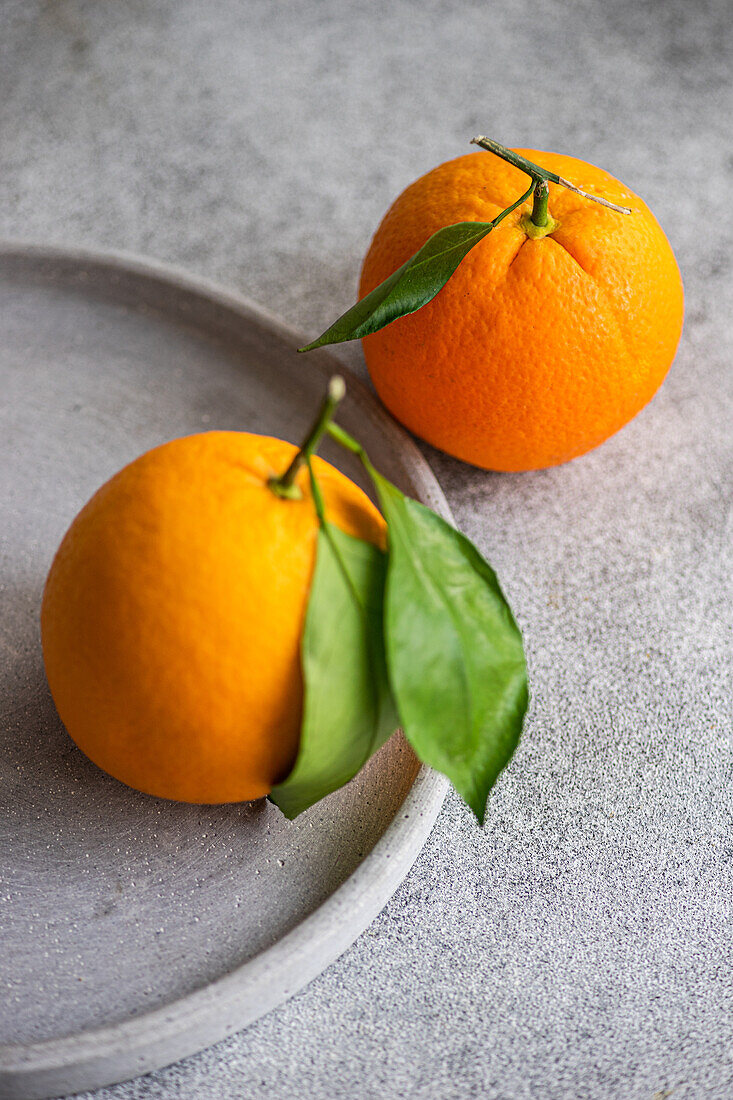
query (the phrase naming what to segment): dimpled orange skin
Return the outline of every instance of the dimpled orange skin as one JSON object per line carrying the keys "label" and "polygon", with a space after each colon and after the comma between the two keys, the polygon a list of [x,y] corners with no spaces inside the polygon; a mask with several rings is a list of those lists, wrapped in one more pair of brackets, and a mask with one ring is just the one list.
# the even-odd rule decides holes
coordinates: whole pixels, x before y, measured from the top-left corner
{"label": "dimpled orange skin", "polygon": [[[549,213],[559,224],[549,236],[532,241],[519,224],[531,210],[531,199],[507,218],[467,255],[443,289],[428,305],[362,340],[369,372],[380,397],[395,417],[422,439],[465,461],[487,469],[517,471],[556,465],[584,453],[618,430],[652,398],[672,363],[683,325],[683,289],[678,266],[664,233],[644,202],[606,172],[571,157],[530,150],[517,152],[588,191],[633,209],[631,215],[618,214],[557,185],[549,185]],[[399,196],[377,230],[363,265],[359,294],[362,298],[406,261],[437,229],[461,221],[491,221],[528,188],[528,176],[491,153],[478,152],[447,162],[416,181]]]}
{"label": "dimpled orange skin", "polygon": [[[268,476],[285,471],[296,448],[277,439],[236,432],[212,432],[178,439],[147,452],[108,481],[77,515],[61,544],[46,582],[41,615],[43,648],[48,680],[59,714],[74,741],[97,765],[126,784],[150,794],[195,803],[222,803],[259,798],[289,772],[297,752],[302,702],[300,643],[314,563],[318,524],[305,469],[298,474],[303,500],[281,500],[267,487]],[[313,459],[328,518],[348,533],[384,545],[385,522],[362,491],[332,466],[317,458]]]}

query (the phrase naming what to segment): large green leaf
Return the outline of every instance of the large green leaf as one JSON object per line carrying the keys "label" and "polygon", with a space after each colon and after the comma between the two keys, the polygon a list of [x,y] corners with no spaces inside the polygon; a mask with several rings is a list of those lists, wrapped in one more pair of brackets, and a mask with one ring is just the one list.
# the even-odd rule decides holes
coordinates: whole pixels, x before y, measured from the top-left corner
{"label": "large green leaf", "polygon": [[369,466],[388,527],[388,566],[385,601],[385,636],[389,677],[404,732],[420,759],[447,775],[482,823],[488,794],[501,770],[506,766],[518,742],[528,699],[526,669],[521,635],[493,571],[470,541],[429,509],[408,498]]}
{"label": "large green leaf", "polygon": [[443,228],[431,236],[423,247],[394,273],[340,317],[316,341],[298,350],[307,351],[326,345],[360,338],[375,332],[400,317],[415,312],[434,298],[446,283],[469,251],[494,228],[494,223],[462,222]]}
{"label": "large green leaf", "polygon": [[399,725],[387,679],[384,646],[383,614],[386,556],[378,547],[346,534],[323,519],[319,532],[316,561],[301,648],[304,680],[304,706],[299,753],[291,773],[269,796],[290,819],[350,780]]}
{"label": "large green leaf", "polygon": [[462,222],[447,226],[435,232],[419,250],[396,271],[339,318],[317,340],[298,350],[307,351],[326,345],[362,338],[375,332],[401,317],[417,311],[433,299],[448,281],[464,257],[506,217],[526,201],[535,187],[534,178],[528,190],[490,222]]}

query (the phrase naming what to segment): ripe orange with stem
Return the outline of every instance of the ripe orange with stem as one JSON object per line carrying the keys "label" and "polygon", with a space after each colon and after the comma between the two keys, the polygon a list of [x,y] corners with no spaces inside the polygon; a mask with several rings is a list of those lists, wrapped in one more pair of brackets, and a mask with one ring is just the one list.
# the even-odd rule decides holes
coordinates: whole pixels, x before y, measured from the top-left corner
{"label": "ripe orange with stem", "polygon": [[[197,803],[218,803],[254,799],[268,793],[290,770],[298,750],[303,692],[299,648],[315,557],[318,522],[306,471],[298,467],[320,438],[328,407],[300,451],[282,440],[239,432],[212,432],[174,440],[142,455],[107,482],[76,517],[60,546],[47,579],[42,608],[42,640],[48,681],[60,716],[77,745],[101,768],[129,785],[150,794]],[[361,489],[327,462],[312,458],[329,519],[347,533],[383,546],[385,522]]]}
{"label": "ripe orange with stem", "polygon": [[[369,372],[380,397],[396,418],[421,438],[462,460],[484,468],[512,471],[545,467],[567,461],[595,447],[629,421],[654,395],[672,363],[683,324],[683,289],[678,266],[665,235],[645,202],[606,172],[574,158],[543,152],[502,150],[498,155],[470,154],[445,163],[410,185],[391,207],[376,232],[363,265],[359,296],[364,297],[406,262],[437,231],[458,222],[491,222],[516,200],[526,187],[527,175],[517,164],[523,157],[597,197],[631,209],[627,216],[558,184],[544,184],[470,250],[440,292],[428,304],[362,339]],[[495,153],[503,148],[483,139],[475,139]]]}

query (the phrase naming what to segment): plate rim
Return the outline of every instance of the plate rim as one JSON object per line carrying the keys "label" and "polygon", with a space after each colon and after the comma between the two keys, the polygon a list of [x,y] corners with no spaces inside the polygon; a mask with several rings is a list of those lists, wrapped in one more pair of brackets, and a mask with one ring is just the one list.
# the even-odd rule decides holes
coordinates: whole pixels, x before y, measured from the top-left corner
{"label": "plate rim", "polygon": [[[407,874],[424,845],[443,804],[449,784],[445,777],[422,764],[395,816],[368,855],[330,896],[287,934],[243,964],[194,991],[145,1013],[111,1024],[40,1042],[0,1045],[0,1095],[6,1100],[38,1100],[110,1085],[156,1070],[200,1051],[249,1026],[306,985],[333,963],[359,936],[384,907]],[[298,347],[307,341],[302,333],[245,295],[175,265],[123,250],[103,250],[14,239],[0,239],[0,264],[13,259],[90,268],[153,280],[167,289],[199,296],[249,322],[255,322]],[[454,522],[450,508],[429,463],[407,432],[387,412],[366,385],[329,349],[319,349],[309,358],[324,374],[336,371],[346,376],[350,391],[400,452],[426,499],[448,522]]]}

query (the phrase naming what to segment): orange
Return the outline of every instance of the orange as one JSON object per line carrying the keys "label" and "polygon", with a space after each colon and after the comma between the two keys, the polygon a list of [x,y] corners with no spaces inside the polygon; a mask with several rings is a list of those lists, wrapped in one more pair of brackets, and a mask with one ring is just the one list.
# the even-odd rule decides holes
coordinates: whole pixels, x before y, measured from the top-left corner
{"label": "orange", "polygon": [[[558,225],[547,235],[533,240],[525,230],[532,199],[509,216],[466,256],[446,285],[428,305],[363,339],[364,353],[376,390],[393,415],[422,439],[467,462],[495,470],[527,470],[561,463],[592,449],[625,424],[650,400],[669,370],[681,334],[684,292],[678,267],[666,237],[644,202],[606,172],[569,156],[519,149],[520,154],[586,190],[632,209],[632,215],[617,214],[560,186],[550,184],[549,213]],[[378,228],[363,265],[359,297],[366,295],[414,254],[436,230],[459,221],[491,221],[528,189],[528,176],[498,157],[481,151],[449,161],[414,182],[397,199]]]}
{"label": "orange", "polygon": [[[314,562],[318,523],[305,468],[298,474],[301,500],[281,500],[267,485],[268,476],[284,472],[297,449],[277,439],[236,432],[211,432],[178,439],[149,451],[116,474],[87,503],[66,533],[47,578],[42,607],[42,641],[48,681],[60,715],[74,741],[97,765],[126,784],[153,795],[199,803],[217,803],[260,798],[288,774],[298,749],[302,702],[300,643]],[[335,468],[317,457],[312,460],[325,502],[326,517],[347,533],[384,545],[385,522],[363,492]]]}

